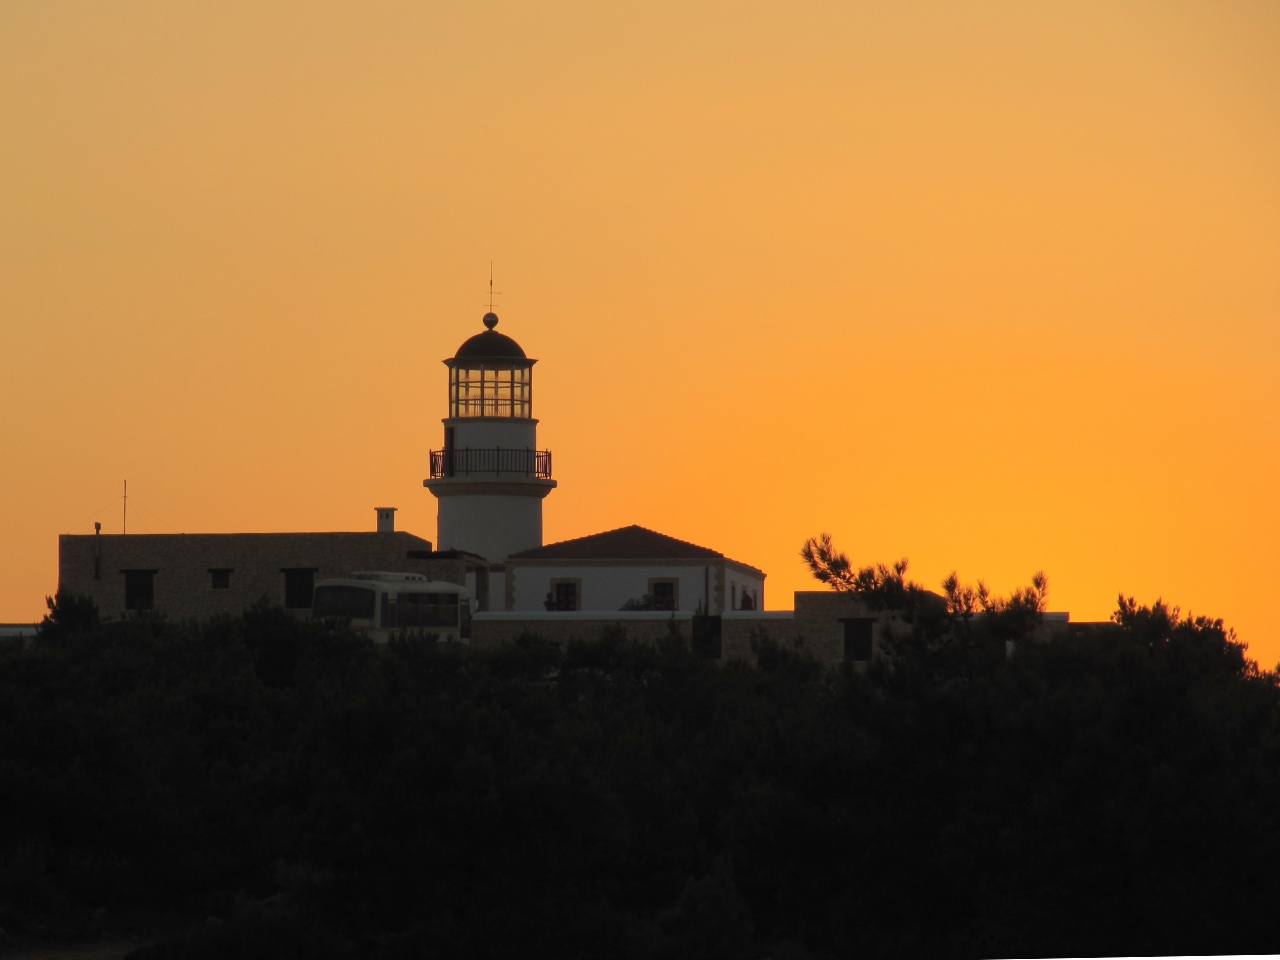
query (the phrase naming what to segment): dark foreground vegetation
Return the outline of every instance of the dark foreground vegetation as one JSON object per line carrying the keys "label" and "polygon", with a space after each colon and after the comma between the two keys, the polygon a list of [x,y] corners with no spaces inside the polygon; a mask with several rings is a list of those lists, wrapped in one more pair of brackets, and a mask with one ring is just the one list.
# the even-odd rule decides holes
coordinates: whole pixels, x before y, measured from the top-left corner
{"label": "dark foreground vegetation", "polygon": [[649,957],[1062,956],[1277,952],[1280,939],[1271,911],[1280,888],[1280,695],[1274,674],[1258,671],[1219,623],[1122,602],[1115,627],[1045,644],[1004,644],[1034,626],[1033,600],[968,618],[961,587],[946,608],[913,609],[889,570],[866,591],[916,620],[893,669],[829,671],[760,642],[758,667],[698,660],[679,643],[637,648],[618,635],[561,650],[532,638],[485,656],[414,638],[376,649],[335,623],[303,623],[269,607],[199,625],[144,620],[99,624],[91,607],[62,597],[33,645],[0,650],[0,925],[17,937],[55,928],[84,929],[144,910],[190,919],[186,931],[138,951],[136,957]]}

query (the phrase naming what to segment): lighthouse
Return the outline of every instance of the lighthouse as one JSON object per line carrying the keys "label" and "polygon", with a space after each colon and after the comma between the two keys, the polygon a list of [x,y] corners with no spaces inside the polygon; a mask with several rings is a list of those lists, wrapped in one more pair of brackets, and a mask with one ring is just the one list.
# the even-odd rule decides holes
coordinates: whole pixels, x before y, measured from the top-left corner
{"label": "lighthouse", "polygon": [[542,546],[542,500],[557,486],[551,475],[551,451],[537,449],[536,434],[537,420],[532,417],[532,370],[534,363],[515,340],[497,331],[498,316],[490,311],[482,319],[485,330],[467,339],[445,363],[449,371],[448,417],[444,418],[444,448],[430,451],[430,477],[422,482],[438,500],[437,550],[466,550],[499,565],[512,554]]}

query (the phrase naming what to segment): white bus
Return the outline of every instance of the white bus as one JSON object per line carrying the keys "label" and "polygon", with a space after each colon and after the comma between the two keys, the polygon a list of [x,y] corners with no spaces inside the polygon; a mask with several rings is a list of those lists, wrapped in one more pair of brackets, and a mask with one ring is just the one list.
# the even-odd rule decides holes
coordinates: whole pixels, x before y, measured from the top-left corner
{"label": "white bus", "polygon": [[436,634],[440,640],[470,642],[471,605],[467,588],[454,583],[428,579],[421,574],[368,571],[357,571],[346,577],[321,579],[315,586],[312,609],[312,617],[349,619],[353,627],[365,631],[375,642],[384,642],[401,630]]}

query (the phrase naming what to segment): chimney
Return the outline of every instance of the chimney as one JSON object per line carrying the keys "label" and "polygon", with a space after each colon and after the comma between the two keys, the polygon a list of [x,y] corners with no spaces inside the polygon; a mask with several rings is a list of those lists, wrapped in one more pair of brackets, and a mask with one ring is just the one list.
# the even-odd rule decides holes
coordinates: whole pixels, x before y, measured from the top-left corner
{"label": "chimney", "polygon": [[394,515],[397,509],[393,507],[376,507],[377,519],[377,532],[382,533],[387,533],[394,532],[395,526]]}

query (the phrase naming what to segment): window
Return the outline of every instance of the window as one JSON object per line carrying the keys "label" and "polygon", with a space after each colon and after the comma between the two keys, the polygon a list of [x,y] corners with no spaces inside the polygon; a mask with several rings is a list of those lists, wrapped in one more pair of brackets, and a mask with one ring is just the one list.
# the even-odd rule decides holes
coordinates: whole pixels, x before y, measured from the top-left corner
{"label": "window", "polygon": [[311,609],[313,600],[315,572],[316,568],[286,568],[282,570],[285,578],[284,593],[285,591],[284,604],[287,609]]}
{"label": "window", "polygon": [[754,592],[749,593],[745,585],[742,590],[738,609],[743,610],[756,610],[756,604]]}
{"label": "window", "polygon": [[376,597],[375,591],[370,588],[334,585],[318,587],[314,592],[313,614],[318,617],[372,620],[374,616]]}
{"label": "window", "polygon": [[844,630],[844,657],[845,661],[864,662],[872,660],[873,644],[873,630],[874,618],[841,618]]}
{"label": "window", "polygon": [[678,610],[678,581],[671,579],[651,579],[649,583],[649,593],[653,599],[653,608],[659,610]]}
{"label": "window", "polygon": [[230,587],[230,576],[233,570],[226,568],[210,569],[212,590],[228,590]]}
{"label": "window", "polygon": [[424,593],[402,592],[397,594],[396,613],[397,626],[406,628],[459,627],[459,596],[453,593]]}
{"label": "window", "polygon": [[450,417],[504,417],[531,418],[531,368],[516,361],[505,363],[501,360],[493,362],[476,361],[469,365],[455,365],[450,367]]}
{"label": "window", "polygon": [[550,604],[549,609],[559,611],[571,611],[580,609],[580,579],[570,580],[551,580]]}
{"label": "window", "polygon": [[381,614],[381,627],[388,628],[428,629],[442,627],[458,628],[463,620],[469,627],[469,609],[468,602],[455,593],[434,593],[400,592],[393,597],[389,594],[382,595]]}
{"label": "window", "polygon": [[132,611],[146,611],[154,609],[154,582],[155,570],[123,570],[125,581],[125,609]]}

